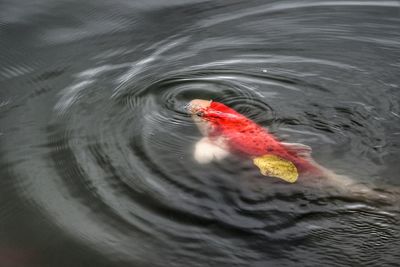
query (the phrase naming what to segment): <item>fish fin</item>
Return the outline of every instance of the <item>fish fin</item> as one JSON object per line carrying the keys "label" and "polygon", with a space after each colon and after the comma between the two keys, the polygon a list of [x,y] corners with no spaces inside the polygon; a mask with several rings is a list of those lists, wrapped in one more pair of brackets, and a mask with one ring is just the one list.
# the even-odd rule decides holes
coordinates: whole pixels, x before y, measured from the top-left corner
{"label": "fish fin", "polygon": [[297,156],[305,158],[311,158],[311,154],[312,150],[311,147],[308,146],[303,144],[297,143],[289,143],[281,142],[281,143],[285,148],[291,152],[295,153]]}
{"label": "fish fin", "polygon": [[218,161],[223,159],[230,154],[229,153],[229,152],[219,146],[213,144],[213,143],[209,138],[205,137],[204,137],[196,143],[194,153],[194,157],[197,162],[201,164],[204,164],[209,163],[214,160],[218,160]]}
{"label": "fish fin", "polygon": [[268,176],[276,177],[281,179],[287,182],[292,183],[296,182],[298,175],[298,171],[296,167],[292,162],[274,155],[267,154],[253,159],[253,163],[260,169],[261,174]]}

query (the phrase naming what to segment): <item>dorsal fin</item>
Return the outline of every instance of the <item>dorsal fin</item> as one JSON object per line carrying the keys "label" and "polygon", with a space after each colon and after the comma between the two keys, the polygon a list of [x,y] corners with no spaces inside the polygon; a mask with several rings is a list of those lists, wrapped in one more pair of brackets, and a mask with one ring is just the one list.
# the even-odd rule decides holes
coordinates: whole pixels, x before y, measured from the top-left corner
{"label": "dorsal fin", "polygon": [[308,146],[303,144],[297,143],[288,143],[282,142],[281,144],[289,151],[295,154],[300,157],[307,158],[311,158],[311,154],[312,150],[311,147]]}

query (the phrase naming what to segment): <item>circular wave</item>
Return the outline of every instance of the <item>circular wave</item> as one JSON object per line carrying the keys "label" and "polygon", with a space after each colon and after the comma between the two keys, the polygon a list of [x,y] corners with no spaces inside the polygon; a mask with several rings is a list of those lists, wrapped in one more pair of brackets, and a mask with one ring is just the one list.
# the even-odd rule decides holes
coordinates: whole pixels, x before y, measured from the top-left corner
{"label": "circular wave", "polygon": [[[394,240],[396,212],[382,211],[376,206],[300,185],[290,186],[260,176],[250,162],[234,155],[225,161],[204,166],[196,163],[192,155],[194,145],[201,137],[184,108],[191,99],[200,98],[222,102],[262,125],[285,141],[304,143],[311,146],[318,161],[341,172],[357,177],[361,183],[377,181],[393,140],[388,135],[388,121],[400,111],[395,98],[381,98],[375,88],[382,86],[378,70],[368,64],[373,56],[361,57],[355,50],[350,59],[344,48],[338,45],[338,39],[354,49],[361,43],[368,50],[374,39],[362,38],[355,43],[349,37],[357,26],[351,25],[327,24],[325,15],[334,8],[333,21],[343,6],[361,6],[359,2],[328,2],[324,4],[302,4],[298,9],[292,4],[273,4],[254,6],[232,14],[227,10],[188,22],[179,33],[167,32],[156,40],[134,39],[136,47],[102,48],[84,59],[81,66],[67,67],[43,73],[33,68],[18,68],[13,71],[3,71],[2,78],[7,79],[26,75],[40,85],[36,92],[11,104],[5,104],[4,123],[18,123],[24,127],[6,128],[7,136],[2,148],[9,161],[7,168],[19,180],[16,184],[19,194],[31,202],[55,226],[109,258],[139,265],[170,266],[204,266],[208,260],[211,265],[242,266],[255,263],[287,264],[309,260],[317,265],[325,259],[319,252],[320,244],[325,245],[330,260],[338,264],[349,262],[338,256],[338,243],[351,247],[354,232],[375,233],[378,240]],[[86,29],[94,26],[96,22],[88,22],[69,40],[58,38],[57,31],[51,28],[52,45],[74,44],[97,35],[106,42],[109,36],[104,29],[87,34]],[[111,24],[110,35],[114,36],[141,22],[138,18],[134,23],[122,18]],[[376,263],[375,257],[356,258],[354,264]],[[378,248],[384,253],[379,242],[359,248],[368,251]],[[392,76],[387,74],[385,91],[393,90]],[[396,251],[383,241],[386,253],[394,255]],[[316,11],[306,20],[300,10]],[[394,7],[395,2],[385,1],[380,8]],[[374,2],[365,2],[364,8],[380,6]],[[321,21],[328,25],[330,36],[326,36],[326,28],[320,27]],[[392,48],[394,43],[380,40],[380,44]],[[155,10],[147,19],[151,21],[160,14]],[[30,112],[34,118],[34,123],[25,115]],[[382,223],[390,225],[382,232]],[[318,39],[322,46],[313,45]],[[43,88],[42,83],[47,83],[49,89]],[[90,44],[101,46],[91,39]]]}
{"label": "circular wave", "polygon": [[[85,209],[89,209],[93,214],[88,219],[86,213],[77,208],[77,221],[108,229],[104,238],[119,253],[123,252],[132,257],[131,250],[137,251],[137,258],[143,260],[146,252],[139,249],[136,239],[150,239],[152,244],[166,242],[179,244],[179,251],[173,253],[161,251],[173,257],[189,257],[201,261],[208,249],[192,246],[218,236],[243,235],[264,239],[293,240],[291,230],[297,226],[297,218],[308,215],[311,211],[293,213],[293,199],[303,200],[310,197],[298,188],[290,190],[281,185],[275,185],[273,192],[262,188],[271,187],[271,181],[253,181],[259,176],[249,163],[237,158],[207,166],[198,165],[193,161],[192,152],[194,144],[200,136],[184,108],[191,99],[200,98],[223,102],[289,140],[298,134],[302,141],[312,145],[323,141],[326,145],[351,144],[352,153],[367,153],[361,143],[376,138],[377,131],[367,132],[368,117],[363,110],[367,106],[356,103],[354,108],[327,107],[320,101],[321,96],[328,99],[338,95],[318,80],[303,78],[316,76],[312,73],[285,70],[281,65],[290,63],[302,65],[315,64],[341,72],[358,68],[336,62],[287,56],[245,55],[233,59],[223,60],[182,67],[163,54],[176,44],[183,47],[185,43],[182,38],[163,45],[150,56],[137,62],[103,66],[78,74],[76,83],[65,90],[55,108],[59,115],[50,134],[56,141],[50,155],[67,195],[77,199]],[[106,77],[115,71],[122,72],[113,80],[104,83]],[[99,234],[87,229],[81,233],[90,239]],[[225,244],[223,250],[214,251],[215,257],[222,257],[229,245]],[[254,184],[250,185],[249,181],[257,185],[256,193],[242,189],[243,184],[254,191]],[[337,121],[330,119],[333,114],[341,117]],[[169,66],[167,71],[160,70],[160,66]],[[66,220],[62,215],[58,220],[64,224]],[[58,118],[66,118],[60,126]],[[307,98],[297,104],[299,97]],[[265,64],[268,68],[254,67]],[[191,253],[195,250],[204,251],[200,253]],[[364,137],[359,141],[361,132]]]}

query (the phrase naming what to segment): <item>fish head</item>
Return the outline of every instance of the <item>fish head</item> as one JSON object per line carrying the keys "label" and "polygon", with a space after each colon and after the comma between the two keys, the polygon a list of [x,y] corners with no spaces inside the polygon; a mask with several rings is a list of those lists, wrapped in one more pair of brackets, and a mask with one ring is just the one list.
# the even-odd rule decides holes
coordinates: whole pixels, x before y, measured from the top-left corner
{"label": "fish head", "polygon": [[232,109],[228,107],[221,103],[211,101],[211,100],[194,99],[188,104],[186,108],[189,114],[191,114],[192,118],[197,125],[200,131],[206,136],[212,133],[215,135],[221,125],[235,125],[238,130],[240,129],[240,125],[245,121],[244,117]]}
{"label": "fish head", "polygon": [[211,100],[195,99],[191,101],[190,101],[188,105],[186,107],[187,112],[190,114],[193,120],[196,124],[200,131],[204,136],[206,136],[210,133],[211,127],[210,121],[207,118],[206,113],[210,106],[212,101]]}
{"label": "fish head", "polygon": [[206,109],[210,107],[212,101],[210,100],[195,99],[191,101],[190,101],[186,108],[189,114],[194,115],[199,117],[203,114]]}

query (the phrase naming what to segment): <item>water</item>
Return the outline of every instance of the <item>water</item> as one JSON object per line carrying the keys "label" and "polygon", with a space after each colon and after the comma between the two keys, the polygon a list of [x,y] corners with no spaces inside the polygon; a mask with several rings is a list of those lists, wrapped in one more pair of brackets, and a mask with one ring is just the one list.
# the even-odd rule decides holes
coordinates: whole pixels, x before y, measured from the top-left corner
{"label": "water", "polygon": [[193,98],[213,99],[229,105],[272,131],[282,140],[310,144],[316,160],[336,172],[350,176],[362,183],[372,184],[385,194],[400,186],[400,92],[400,3],[396,1],[115,1],[3,1],[0,7],[0,266],[327,266],[397,266],[400,261],[399,203],[385,204],[332,194],[322,188],[314,189],[297,184],[289,185],[259,175],[250,162],[234,156],[222,162],[201,166],[192,159],[192,149],[200,134],[183,107]]}

